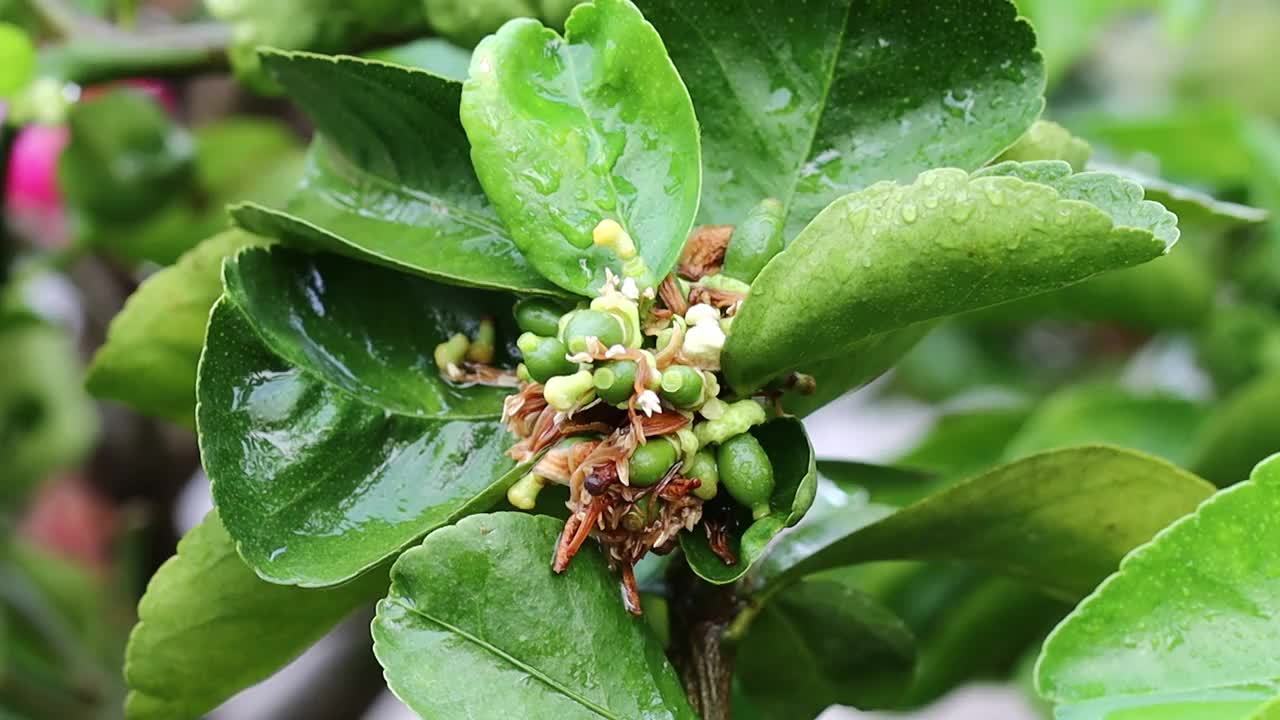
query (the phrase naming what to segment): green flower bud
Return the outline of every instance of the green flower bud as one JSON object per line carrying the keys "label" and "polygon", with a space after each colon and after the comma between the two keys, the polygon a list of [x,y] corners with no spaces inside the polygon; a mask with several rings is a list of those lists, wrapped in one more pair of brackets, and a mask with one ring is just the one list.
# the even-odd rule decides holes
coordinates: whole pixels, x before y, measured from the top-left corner
{"label": "green flower bud", "polygon": [[566,358],[567,350],[559,340],[549,337],[540,337],[531,333],[524,333],[517,340],[517,345],[524,358],[524,364],[530,377],[538,382],[545,383],[554,377],[572,374],[578,370],[578,366]]}
{"label": "green flower bud", "polygon": [[636,348],[641,346],[643,339],[637,303],[618,293],[613,293],[594,299],[590,305],[590,309],[610,314],[616,318],[623,328],[623,339],[621,343],[627,347]]}
{"label": "green flower bud", "polygon": [[594,385],[597,391],[597,395],[610,405],[618,405],[627,401],[634,392],[634,385],[637,368],[635,361],[629,360],[621,360],[606,363],[594,371]]}
{"label": "green flower bud", "polygon": [[675,445],[664,438],[654,438],[647,443],[636,448],[629,460],[629,484],[633,487],[648,487],[659,481],[677,461],[677,451]]}
{"label": "green flower bud", "polygon": [[717,465],[720,480],[729,494],[739,503],[752,509],[753,517],[758,520],[772,512],[769,504],[775,485],[774,471],[768,455],[755,437],[748,433],[742,433],[722,443],[717,451]]}
{"label": "green flower bud", "polygon": [[784,242],[785,208],[777,199],[767,198],[752,209],[743,221],[734,228],[725,256],[721,274],[748,283],[752,282],[770,259],[783,250]]}
{"label": "green flower bud", "polygon": [[518,381],[525,383],[530,383],[534,381],[527,367],[524,363],[519,363],[516,368],[516,376]]}
{"label": "green flower bud", "polygon": [[507,490],[507,500],[512,506],[522,510],[530,510],[534,509],[538,495],[547,483],[546,479],[530,471]]}
{"label": "green flower bud", "polygon": [[636,248],[633,240],[623,227],[616,221],[612,219],[604,219],[593,230],[593,243],[598,246],[606,247],[613,251],[616,256],[623,260],[627,260],[636,256]]}
{"label": "green flower bud", "polygon": [[594,395],[593,377],[590,370],[581,370],[570,375],[560,375],[546,380],[543,395],[548,404],[558,411],[566,412],[581,404],[590,400]]}
{"label": "green flower bud", "polygon": [[561,307],[552,301],[542,298],[527,298],[515,304],[514,313],[518,327],[523,331],[546,337],[556,337],[559,333],[558,323],[564,313]]}
{"label": "green flower bud", "polygon": [[588,309],[575,311],[563,328],[561,339],[572,354],[587,350],[586,338],[595,337],[606,347],[623,344],[625,332],[621,321],[612,314],[595,310]]}
{"label": "green flower bud", "polygon": [[466,359],[472,362],[488,365],[493,364],[495,353],[496,330],[493,318],[485,317],[480,322],[476,337],[471,343],[466,354]]}
{"label": "green flower bud", "polygon": [[673,365],[663,372],[660,388],[662,396],[679,408],[689,408],[695,406],[703,400],[703,377],[700,371],[692,367],[681,365]]}
{"label": "green flower bud", "polygon": [[469,338],[465,334],[459,333],[454,335],[444,342],[437,345],[433,354],[434,361],[440,371],[448,374],[450,366],[458,367],[465,361],[470,342]]}
{"label": "green flower bud", "polygon": [[720,444],[733,437],[747,432],[751,427],[764,423],[767,418],[763,406],[751,399],[744,399],[727,405],[721,415],[715,419],[710,419],[695,426],[695,433],[701,445]]}

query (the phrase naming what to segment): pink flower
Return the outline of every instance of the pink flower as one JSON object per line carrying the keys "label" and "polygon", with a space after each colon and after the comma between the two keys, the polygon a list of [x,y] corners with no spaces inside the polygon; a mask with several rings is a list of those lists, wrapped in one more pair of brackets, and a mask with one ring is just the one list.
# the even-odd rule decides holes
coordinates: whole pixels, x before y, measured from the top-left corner
{"label": "pink flower", "polygon": [[66,224],[63,215],[62,197],[57,184],[57,165],[59,156],[69,140],[69,130],[63,126],[30,125],[22,129],[15,138],[12,146],[5,187],[5,207],[18,230],[42,245],[52,248],[66,243]]}

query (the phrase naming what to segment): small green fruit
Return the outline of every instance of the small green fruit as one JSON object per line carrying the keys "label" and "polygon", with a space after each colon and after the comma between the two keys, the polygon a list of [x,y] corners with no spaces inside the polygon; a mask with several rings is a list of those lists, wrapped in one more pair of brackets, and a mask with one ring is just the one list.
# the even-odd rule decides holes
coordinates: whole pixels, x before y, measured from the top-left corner
{"label": "small green fruit", "polygon": [[663,372],[661,380],[661,395],[678,408],[690,408],[696,406],[702,401],[704,384],[702,373],[694,368],[682,365],[673,365]]}
{"label": "small green fruit", "polygon": [[609,313],[589,309],[575,311],[566,324],[561,337],[566,347],[573,353],[581,352],[587,350],[586,341],[587,337],[595,337],[606,347],[622,344],[625,336],[622,324],[617,317]]}
{"label": "small green fruit", "polygon": [[523,333],[517,341],[517,346],[522,353],[529,376],[539,383],[545,383],[553,377],[572,374],[578,371],[578,366],[566,358],[567,350],[562,342],[552,337],[542,337],[529,333]]}
{"label": "small green fruit", "polygon": [[607,363],[596,370],[594,374],[594,384],[597,390],[597,395],[607,403],[615,406],[628,400],[634,392],[634,385],[637,368],[635,361],[629,360],[620,360]]}
{"label": "small green fruit", "polygon": [[705,501],[713,499],[717,495],[719,482],[719,473],[715,454],[710,448],[699,451],[688,465],[683,469],[683,473],[686,477],[698,479],[701,484],[694,492],[695,496]]}
{"label": "small green fruit", "polygon": [[546,337],[555,337],[558,333],[558,324],[563,311],[561,307],[549,300],[541,298],[528,298],[518,302],[514,308],[515,317],[518,327],[523,331]]}
{"label": "small green fruit", "polygon": [[720,480],[729,494],[739,503],[752,509],[754,519],[759,519],[770,513],[769,501],[775,486],[774,471],[768,455],[755,437],[747,432],[731,438],[720,445],[717,455],[717,465]]}
{"label": "small green fruit", "polygon": [[659,481],[676,462],[677,450],[672,443],[662,438],[655,438],[643,445],[638,446],[629,460],[629,484],[633,487],[648,487]]}

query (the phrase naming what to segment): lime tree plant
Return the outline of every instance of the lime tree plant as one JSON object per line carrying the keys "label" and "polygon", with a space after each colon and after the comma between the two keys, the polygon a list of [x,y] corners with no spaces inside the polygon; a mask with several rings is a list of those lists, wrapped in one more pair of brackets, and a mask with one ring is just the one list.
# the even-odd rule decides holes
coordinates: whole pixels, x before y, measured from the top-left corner
{"label": "lime tree plant", "polygon": [[[1045,73],[1032,28],[1007,0],[900,3],[853,0],[753,3],[597,0],[575,7],[560,33],[531,18],[512,20],[477,44],[464,82],[385,61],[263,49],[252,60],[316,125],[304,177],[285,204],[232,206],[234,228],[201,244],[143,285],[117,320],[90,374],[114,396],[195,425],[217,509],[185,537],[142,598],[125,665],[129,718],[195,718],[284,665],[356,608],[377,601],[372,643],[391,690],[421,717],[793,718],[815,715],[831,703],[890,709],[910,702],[925,665],[908,622],[865,589],[863,566],[888,560],[975,564],[1063,602],[1084,598],[1133,550],[1213,494],[1212,485],[1154,456],[1097,444],[1046,451],[960,475],[817,461],[799,418],[884,373],[942,318],[1064,288],[1166,255],[1178,240],[1177,218],[1128,176],[1079,169],[1079,147],[1040,123]],[[1041,686],[1068,705],[1083,696],[1054,677]],[[1050,647],[1076,643],[1067,626]]]}

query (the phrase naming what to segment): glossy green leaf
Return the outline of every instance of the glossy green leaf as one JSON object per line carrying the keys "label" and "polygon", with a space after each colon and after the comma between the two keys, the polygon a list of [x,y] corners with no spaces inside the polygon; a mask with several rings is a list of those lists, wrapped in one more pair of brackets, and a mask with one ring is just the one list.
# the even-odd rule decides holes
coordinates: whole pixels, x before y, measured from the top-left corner
{"label": "glossy green leaf", "polygon": [[748,698],[764,718],[786,719],[815,717],[833,703],[866,708],[894,706],[913,678],[916,645],[910,630],[903,621],[852,584],[839,578],[807,580],[780,592],[753,620],[749,632],[736,648],[736,676]]}
{"label": "glossy green leaf", "polygon": [[1141,188],[1128,180],[1099,173],[1071,174],[1065,162],[1002,163],[974,177],[955,169],[928,170],[913,185],[879,184],[834,202],[800,234],[788,249],[763,269],[737,315],[722,358],[727,379],[739,391],[758,387],[781,373],[844,356],[868,337],[938,318],[1060,288],[1109,270],[1136,265],[1162,255],[1177,238],[1176,218],[1156,203],[1142,200]]}
{"label": "glossy green leaf", "polygon": [[632,238],[650,273],[646,284],[655,284],[675,266],[697,213],[701,180],[699,133],[691,101],[657,33],[629,0],[597,0],[579,6],[567,22],[564,39],[535,20],[514,20],[476,47],[462,96],[461,117],[472,145],[471,158],[486,192],[530,263],[552,282],[572,292],[587,294],[604,283],[606,267],[620,273],[620,262],[611,250],[592,245],[592,230],[605,218],[617,220]]}
{"label": "glossy green leaf", "polygon": [[884,180],[907,182],[926,169],[950,166],[973,170],[997,156],[1026,131],[1042,110],[1043,69],[1032,31],[1007,0],[950,0],[910,6],[864,0],[806,0],[786,3],[686,2],[679,0],[641,0],[641,9],[659,30],[689,90],[703,130],[705,180],[700,221],[737,224],[764,197],[780,198],[789,209],[788,239],[836,198]]}
{"label": "glossy green leaf", "polygon": [[1052,121],[1039,120],[1012,146],[1005,151],[997,160],[998,162],[1011,161],[1024,162],[1048,160],[1059,160],[1067,162],[1075,172],[1083,171],[1092,154],[1092,149],[1085,141],[1072,135],[1067,129]]}
{"label": "glossy green leaf", "polygon": [[196,372],[211,307],[222,293],[221,270],[223,259],[248,246],[263,243],[263,239],[244,232],[232,230],[206,240],[180,258],[177,263],[150,276],[130,297],[123,308],[111,321],[105,343],[98,349],[88,370],[86,386],[95,396],[122,402],[142,412],[194,427]]}
{"label": "glossy green leaf", "polygon": [[548,562],[562,527],[558,520],[519,512],[472,516],[428,536],[420,546],[405,552],[392,568],[392,591],[379,605],[373,627],[374,649],[393,692],[421,717],[460,717],[483,707],[485,714],[543,720],[578,718],[694,718],[678,679],[643,620],[629,616],[619,599],[618,580],[593,544],[584,547],[565,574],[553,575]]}
{"label": "glossy green leaf", "polygon": [[204,464],[221,517],[244,559],[267,581],[319,587],[343,582],[380,563],[434,528],[497,503],[522,471],[504,454],[511,441],[497,416],[484,420],[431,419],[404,415],[360,400],[271,354],[235,307],[223,299],[214,306],[199,371],[197,418]]}
{"label": "glossy green leaf", "polygon": [[708,582],[723,584],[734,582],[744,576],[756,560],[760,558],[770,540],[784,529],[798,523],[813,503],[817,485],[817,472],[812,448],[800,420],[785,415],[752,429],[752,434],[758,439],[768,455],[773,466],[776,485],[770,504],[773,513],[752,523],[750,512],[729,500],[723,492],[716,505],[709,506],[703,513],[724,512],[733,514],[735,525],[729,536],[729,546],[739,561],[734,565],[727,565],[711,550],[705,530],[700,524],[691,531],[680,534],[681,547],[692,570]]}
{"label": "glossy green leaf", "polygon": [[1062,719],[1187,717],[1242,720],[1276,695],[1280,682],[1280,657],[1273,651],[1279,640],[1275,618],[1280,612],[1274,549],[1280,541],[1280,528],[1274,520],[1280,511],[1280,462],[1273,458],[1256,467],[1249,481],[1222,492],[1127,556],[1118,571],[1088,598],[1048,637],[1036,672],[1040,693],[1059,704]]}
{"label": "glossy green leaf", "polygon": [[65,332],[31,316],[9,312],[0,315],[0,383],[0,459],[0,508],[17,504],[30,489],[51,471],[71,466],[80,461],[93,447],[98,424],[96,410],[79,383],[80,372],[73,344]]}
{"label": "glossy green leaf", "polygon": [[384,572],[374,571],[350,583],[336,588],[304,589],[264,583],[237,555],[234,544],[213,511],[178,543],[177,554],[168,560],[152,578],[138,608],[139,621],[130,636],[124,671],[130,693],[125,706],[128,720],[196,720],[236,693],[280,669],[362,604],[375,600],[389,585]]}
{"label": "glossy green leaf", "polygon": [[1235,484],[1247,478],[1252,467],[1263,459],[1280,450],[1280,418],[1275,410],[1280,406],[1280,373],[1271,371],[1242,386],[1218,403],[1205,420],[1200,433],[1193,444],[1192,457],[1188,467],[1221,487]]}
{"label": "glossy green leaf", "polygon": [[[462,85],[419,70],[356,58],[278,52],[264,54],[263,63],[316,124],[320,137],[313,143],[305,178],[283,212],[249,204],[232,210],[235,221],[250,231],[307,247],[343,253],[449,283],[544,294],[559,292],[528,264],[508,236],[472,171],[466,137],[457,116]],[[352,112],[361,107],[376,107],[378,112]]]}
{"label": "glossy green leaf", "polygon": [[481,318],[488,316],[498,321],[497,366],[515,367],[514,342],[519,333],[511,314],[512,297],[497,293],[443,286],[422,278],[332,255],[310,255],[280,247],[246,250],[227,262],[223,271],[227,300],[236,306],[275,355],[370,404],[404,416],[461,419],[501,416],[503,399],[512,388],[460,386],[444,378],[432,359],[435,346],[458,332],[474,338]]}
{"label": "glossy green leaf", "polygon": [[777,584],[827,569],[864,562],[899,559],[966,560],[1036,584],[1063,597],[1078,597],[1088,592],[1117,565],[1123,555],[1175,519],[1191,511],[1213,491],[1208,483],[1163,461],[1143,454],[1106,446],[1087,446],[1043,453],[1004,465],[930,496],[880,520],[833,541],[791,566],[773,580]]}
{"label": "glossy green leaf", "polygon": [[1007,459],[1016,459],[1044,451],[1085,444],[1104,443],[1132,449],[1155,455],[1178,465],[1186,465],[1190,458],[1192,442],[1205,416],[1205,408],[1200,404],[1181,397],[1163,393],[1140,393],[1110,384],[1073,385],[1055,393],[1042,401],[1003,453]]}

